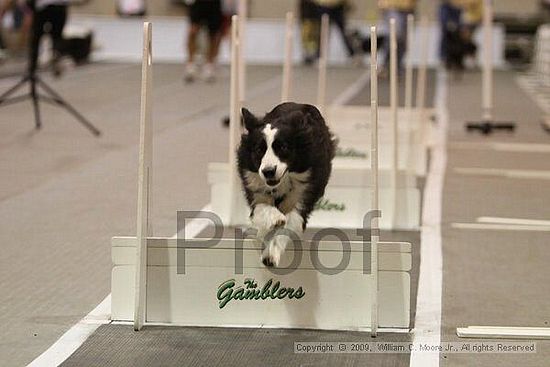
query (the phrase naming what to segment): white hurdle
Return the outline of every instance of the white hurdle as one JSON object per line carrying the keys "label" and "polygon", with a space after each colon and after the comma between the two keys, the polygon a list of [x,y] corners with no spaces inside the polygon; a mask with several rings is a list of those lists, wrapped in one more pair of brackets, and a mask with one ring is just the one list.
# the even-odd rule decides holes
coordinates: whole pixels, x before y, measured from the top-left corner
{"label": "white hurdle", "polygon": [[[382,204],[385,215],[381,222],[384,229],[413,229],[419,226],[419,193],[414,175],[424,176],[426,167],[425,140],[421,135],[419,139],[413,139],[413,129],[410,125],[415,124],[415,133],[419,135],[423,133],[419,127],[425,121],[418,121],[418,110],[412,117],[412,95],[413,85],[411,64],[409,59],[408,97],[410,109],[399,109],[397,58],[397,46],[396,23],[393,19],[390,26],[390,60],[391,64],[390,75],[391,100],[390,106],[383,108],[384,124],[380,125],[384,147],[382,152],[381,171],[383,185]],[[364,106],[344,106],[338,105],[326,106],[326,81],[327,65],[325,56],[328,52],[325,37],[321,35],[321,58],[319,62],[319,86],[317,106],[324,114],[327,122],[339,139],[343,152],[347,149],[362,151],[363,143],[371,128],[369,119],[370,107]],[[368,164],[362,164],[361,160],[368,161],[367,149],[363,158],[355,157],[337,156],[334,162],[334,178],[331,182],[340,182],[336,178],[338,173],[345,170],[349,177],[362,170],[369,170]],[[404,122],[408,120],[408,124],[400,127],[399,120]],[[325,217],[323,223],[333,223]],[[408,28],[412,28],[412,21],[410,17]],[[321,26],[325,31],[329,27]],[[421,82],[426,83],[426,77]],[[327,192],[332,192],[332,186]]]}
{"label": "white hurdle", "polygon": [[282,85],[281,98],[281,102],[285,102],[289,101],[291,97],[292,81],[292,57],[293,49],[294,27],[294,16],[292,12],[287,12],[286,16],[285,29],[285,39],[283,69]]}
{"label": "white hurdle", "polygon": [[145,322],[147,278],[147,238],[152,236],[152,223],[148,220],[151,209],[152,161],[152,103],[151,99],[152,79],[152,23],[146,22],[143,29],[143,50],[141,96],[140,128],[138,185],[137,224],[137,238],[135,280],[134,325],[136,332],[142,328]]}

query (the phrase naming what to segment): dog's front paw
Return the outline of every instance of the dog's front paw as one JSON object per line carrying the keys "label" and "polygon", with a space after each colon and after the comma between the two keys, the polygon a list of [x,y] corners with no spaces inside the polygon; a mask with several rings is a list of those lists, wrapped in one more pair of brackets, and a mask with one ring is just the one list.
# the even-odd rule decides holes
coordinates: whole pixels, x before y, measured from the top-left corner
{"label": "dog's front paw", "polygon": [[276,229],[284,227],[286,224],[286,216],[279,211],[280,210],[274,209],[276,210],[272,213],[271,220],[271,224],[270,229]]}
{"label": "dog's front paw", "polygon": [[258,208],[254,213],[252,220],[254,226],[258,229],[261,234],[266,233],[274,229],[277,229],[285,226],[287,220],[285,215],[279,211],[276,207],[270,206],[264,206],[260,209]]}
{"label": "dog's front paw", "polygon": [[277,267],[279,264],[283,250],[281,249],[277,246],[269,245],[263,251],[261,255],[261,262],[267,267]]}

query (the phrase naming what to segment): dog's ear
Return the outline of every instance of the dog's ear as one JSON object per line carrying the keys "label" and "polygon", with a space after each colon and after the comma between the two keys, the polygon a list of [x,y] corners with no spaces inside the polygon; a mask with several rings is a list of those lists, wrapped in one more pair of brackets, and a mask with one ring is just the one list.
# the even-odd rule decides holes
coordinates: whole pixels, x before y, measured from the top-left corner
{"label": "dog's ear", "polygon": [[260,127],[262,124],[260,120],[255,116],[247,109],[243,107],[241,111],[242,116],[242,120],[245,127],[249,132]]}

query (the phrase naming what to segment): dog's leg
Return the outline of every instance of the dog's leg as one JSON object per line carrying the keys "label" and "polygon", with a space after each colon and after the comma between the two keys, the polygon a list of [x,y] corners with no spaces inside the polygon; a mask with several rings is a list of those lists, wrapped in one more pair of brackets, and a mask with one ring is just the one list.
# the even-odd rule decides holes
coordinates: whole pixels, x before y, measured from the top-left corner
{"label": "dog's leg", "polygon": [[[286,215],[286,223],[284,227],[285,231],[278,234],[276,233],[270,242],[266,247],[262,253],[261,259],[263,264],[269,267],[274,266],[278,266],[280,259],[288,244],[292,242],[294,238],[301,238],[303,231],[303,225],[304,221],[302,216],[295,210],[293,210]],[[292,238],[288,232],[293,233]]]}
{"label": "dog's leg", "polygon": [[251,218],[251,221],[253,225],[258,231],[257,237],[262,240],[270,231],[276,228],[283,227],[286,223],[286,218],[284,214],[279,211],[276,207],[270,205],[264,204],[257,204],[254,208]]}

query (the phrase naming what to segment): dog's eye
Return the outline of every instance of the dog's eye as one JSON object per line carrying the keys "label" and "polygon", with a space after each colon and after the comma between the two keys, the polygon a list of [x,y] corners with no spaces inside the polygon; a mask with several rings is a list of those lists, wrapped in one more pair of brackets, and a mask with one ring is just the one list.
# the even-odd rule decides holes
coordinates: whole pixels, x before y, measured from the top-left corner
{"label": "dog's eye", "polygon": [[254,152],[258,155],[259,155],[263,154],[266,148],[266,144],[265,141],[263,141],[255,146]]}
{"label": "dog's eye", "polygon": [[274,149],[281,153],[287,153],[289,150],[289,145],[283,142],[277,141],[275,142],[274,143]]}

